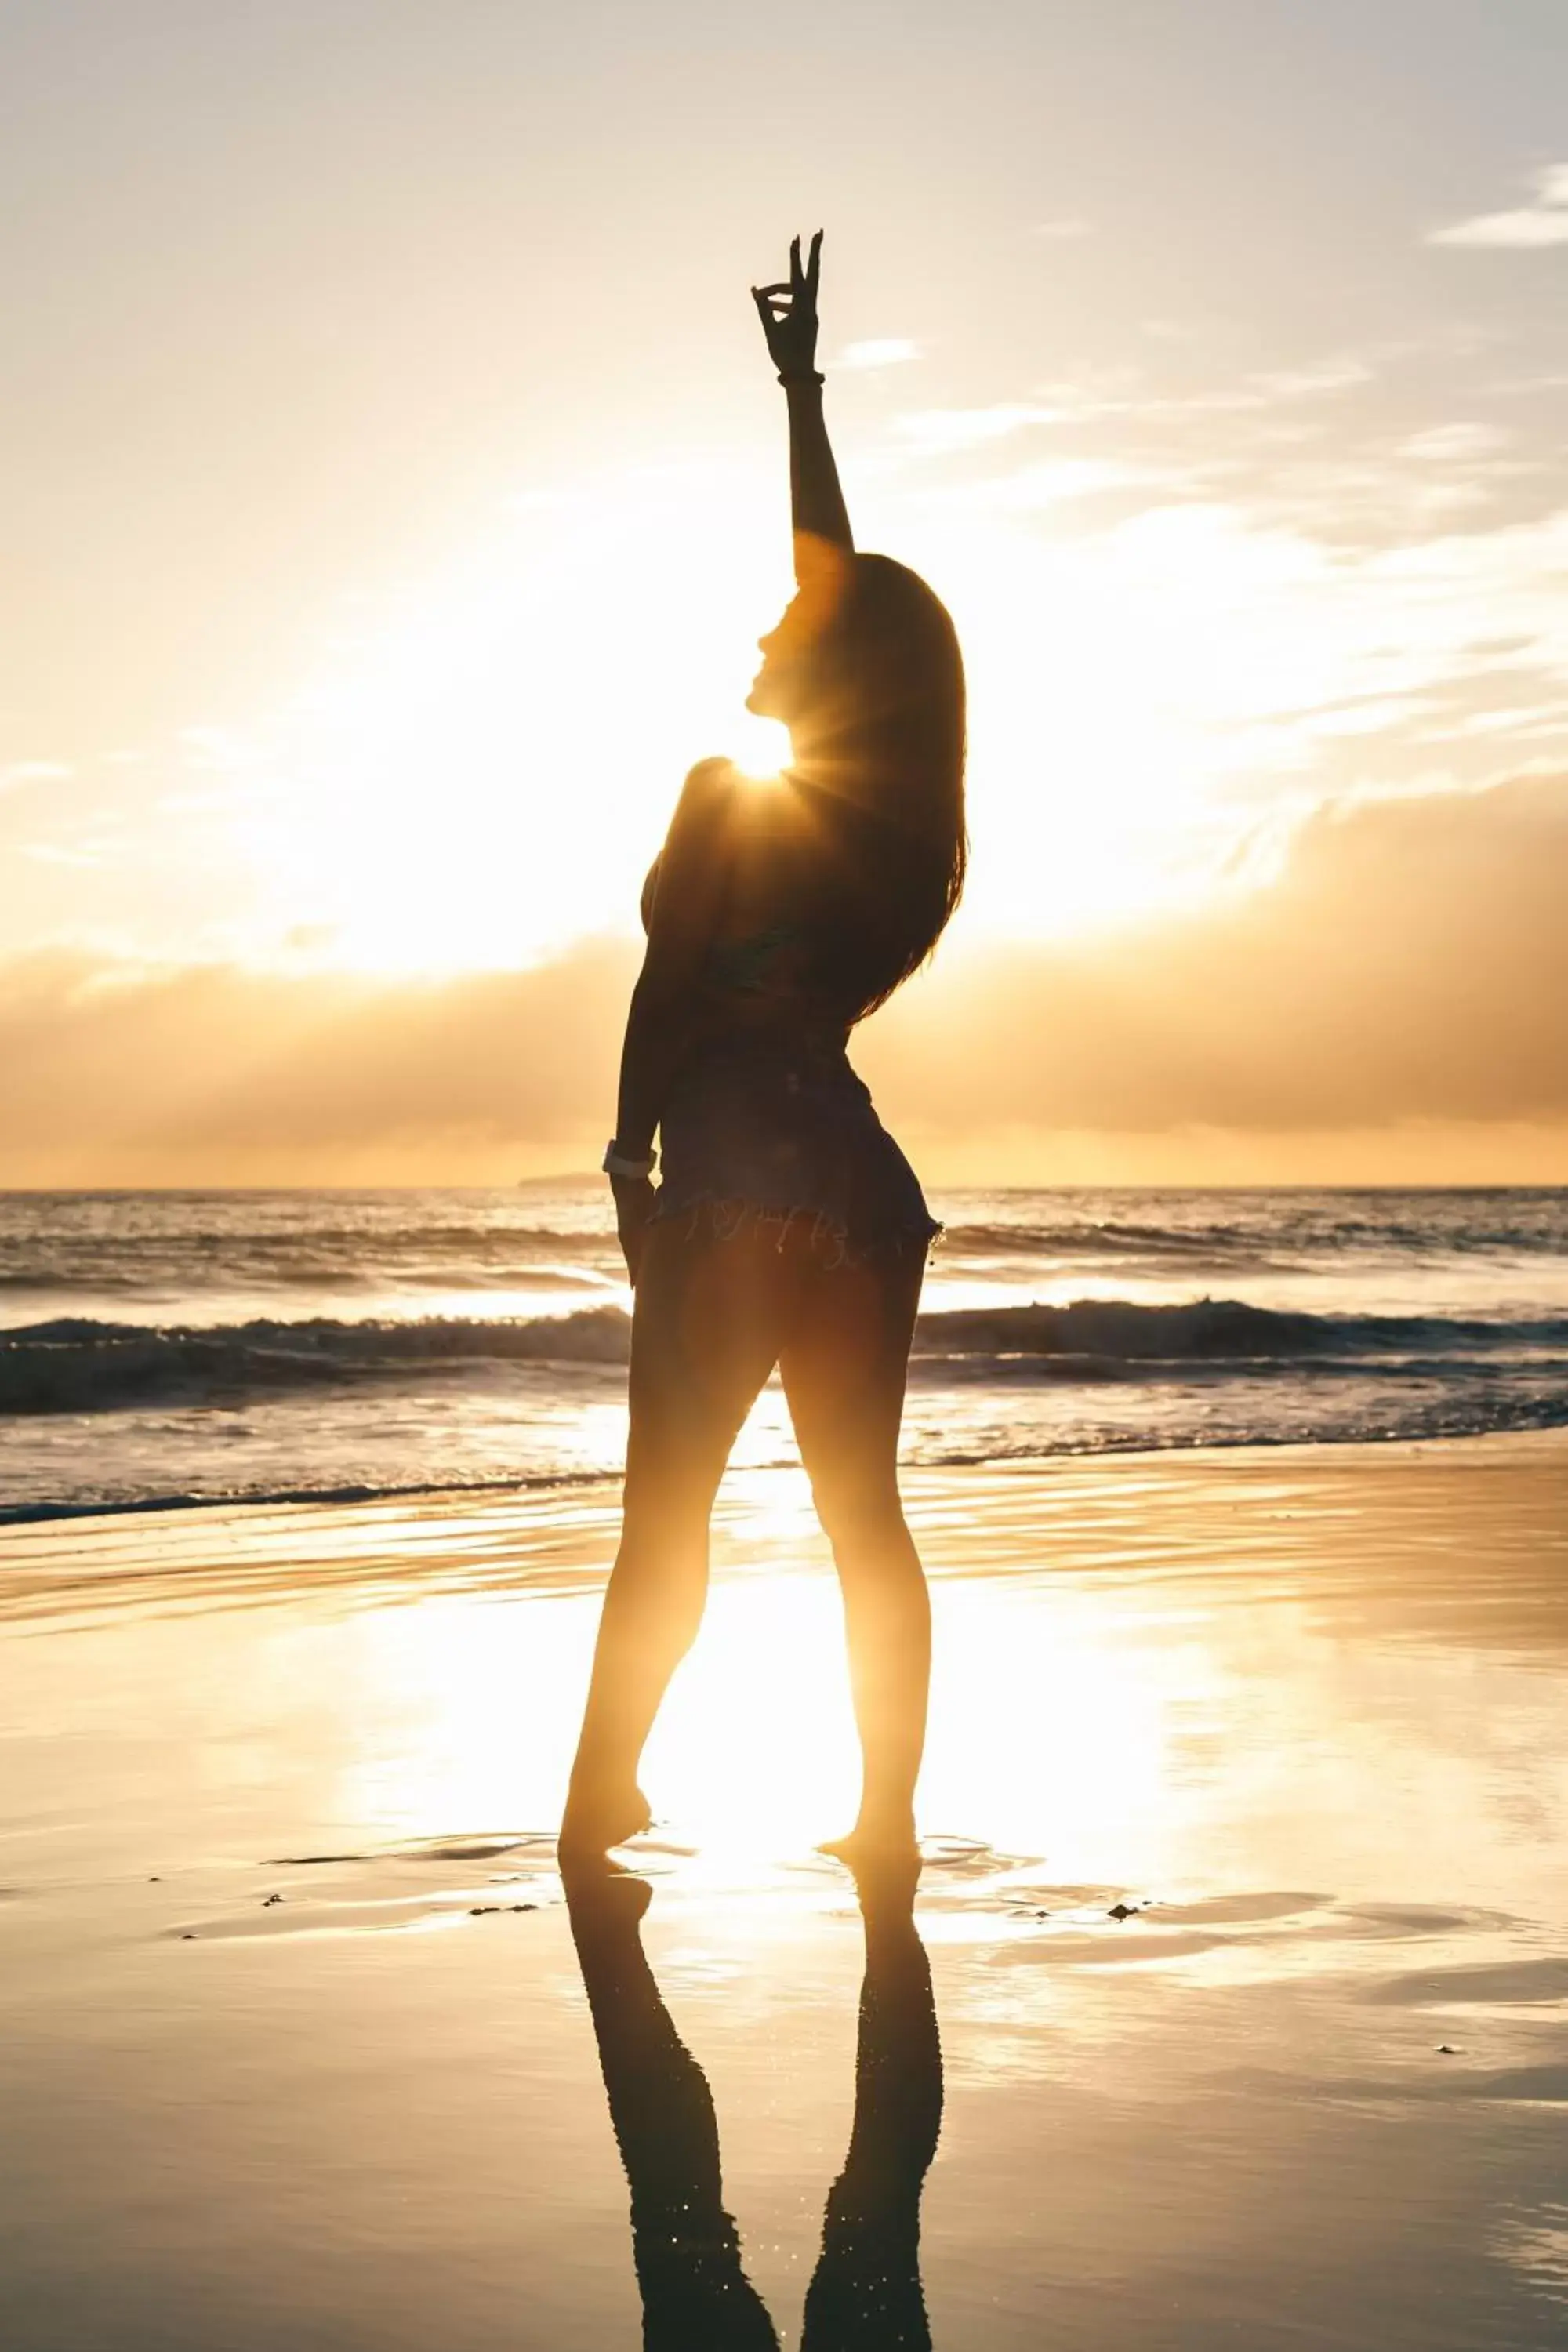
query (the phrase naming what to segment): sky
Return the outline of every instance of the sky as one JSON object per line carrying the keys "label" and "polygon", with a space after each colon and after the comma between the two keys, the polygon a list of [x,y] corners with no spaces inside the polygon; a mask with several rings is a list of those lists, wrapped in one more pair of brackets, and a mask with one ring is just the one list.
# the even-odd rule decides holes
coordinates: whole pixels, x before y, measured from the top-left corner
{"label": "sky", "polygon": [[858,538],[922,569],[955,613],[971,675],[973,880],[934,968],[868,1027],[856,1056],[937,1180],[1568,1181],[1568,15],[1557,0],[1194,0],[801,5],[393,0],[4,0],[0,58],[0,1182],[484,1181],[592,1162],[607,1126],[639,882],[687,766],[715,751],[765,767],[778,745],[741,710],[755,646],[789,590],[784,415],[746,289],[780,269],[790,233],[823,226],[827,404]]}

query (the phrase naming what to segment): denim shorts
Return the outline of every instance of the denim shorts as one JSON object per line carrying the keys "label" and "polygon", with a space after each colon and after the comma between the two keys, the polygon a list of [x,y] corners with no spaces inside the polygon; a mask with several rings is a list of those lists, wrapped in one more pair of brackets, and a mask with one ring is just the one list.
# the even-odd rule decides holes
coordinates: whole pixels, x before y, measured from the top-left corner
{"label": "denim shorts", "polygon": [[853,1262],[883,1250],[926,1252],[939,1231],[911,1166],[876,1115],[868,1089],[850,1067],[843,1047],[745,1036],[707,1043],[690,1055],[670,1088],[661,1120],[661,1178],[655,1221],[689,1220],[692,1231],[734,1234],[751,1220],[779,1223],[780,1244],[798,1222],[805,1223],[832,1263]]}

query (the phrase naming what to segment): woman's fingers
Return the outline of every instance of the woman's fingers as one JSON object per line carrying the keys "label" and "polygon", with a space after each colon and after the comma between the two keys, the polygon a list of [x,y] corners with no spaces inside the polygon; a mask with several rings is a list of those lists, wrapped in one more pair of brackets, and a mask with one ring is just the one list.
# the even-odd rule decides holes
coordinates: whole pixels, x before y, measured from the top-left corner
{"label": "woman's fingers", "polygon": [[765,330],[772,331],[798,312],[803,318],[815,318],[823,233],[819,228],[811,237],[808,256],[803,265],[800,236],[792,238],[790,247],[790,276],[788,279],[750,289],[752,296]]}
{"label": "woman's fingers", "polygon": [[753,295],[761,293],[774,297],[808,297],[815,299],[820,278],[820,257],[824,233],[820,229],[813,234],[807,258],[803,266],[800,236],[792,238],[790,248],[790,276],[787,280],[752,289]]}

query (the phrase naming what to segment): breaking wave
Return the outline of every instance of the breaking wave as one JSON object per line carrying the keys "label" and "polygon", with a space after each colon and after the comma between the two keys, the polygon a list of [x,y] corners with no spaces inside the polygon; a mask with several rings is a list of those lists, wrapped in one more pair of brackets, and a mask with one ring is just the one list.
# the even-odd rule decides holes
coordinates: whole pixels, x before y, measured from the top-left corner
{"label": "breaking wave", "polygon": [[[606,1306],[551,1317],[504,1319],[258,1320],[217,1328],[165,1328],[68,1318],[0,1332],[0,1414],[80,1413],[157,1404],[227,1405],[281,1392],[437,1378],[534,1365],[620,1368],[628,1356],[630,1321],[619,1308]],[[914,1349],[917,1372],[928,1377],[940,1367],[959,1379],[1140,1380],[1172,1366],[1257,1375],[1272,1368],[1326,1372],[1335,1365],[1435,1376],[1456,1361],[1473,1370],[1489,1360],[1542,1362],[1568,1354],[1568,1318],[1508,1321],[1437,1317],[1379,1318],[1280,1312],[1226,1299],[1151,1305],[1106,1299],[929,1313],[920,1319]]]}

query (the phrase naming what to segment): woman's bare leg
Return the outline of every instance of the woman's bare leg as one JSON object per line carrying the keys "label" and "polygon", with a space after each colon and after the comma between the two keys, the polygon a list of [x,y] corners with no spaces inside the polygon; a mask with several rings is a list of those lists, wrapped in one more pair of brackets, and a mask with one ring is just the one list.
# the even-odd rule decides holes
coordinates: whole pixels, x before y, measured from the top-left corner
{"label": "woman's bare leg", "polygon": [[647,1807],[637,1782],[640,1755],[670,1679],[697,1635],[706,1601],[710,1507],[734,1438],[775,1360],[783,1264],[777,1252],[752,1230],[720,1242],[672,1223],[654,1226],[645,1244],[635,1303],[630,1382],[630,1417],[622,1538],[605,1595],[589,1694],[562,1831],[563,1852],[600,1853],[647,1826]]}
{"label": "woman's bare leg", "polygon": [[913,1846],[913,1800],[924,1744],[931,1658],[931,1612],[923,1570],[904,1518],[898,1486],[897,1454],[910,1342],[923,1273],[923,1257],[912,1252],[851,1265],[812,1265],[806,1273],[780,1361],[792,1416],[820,1517],[832,1544],[843,1595],[851,1685],[863,1758],[862,1798],[855,1830],[839,1850],[868,1852]]}

